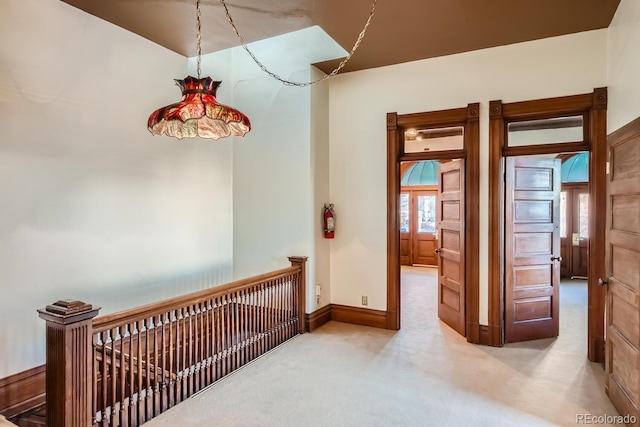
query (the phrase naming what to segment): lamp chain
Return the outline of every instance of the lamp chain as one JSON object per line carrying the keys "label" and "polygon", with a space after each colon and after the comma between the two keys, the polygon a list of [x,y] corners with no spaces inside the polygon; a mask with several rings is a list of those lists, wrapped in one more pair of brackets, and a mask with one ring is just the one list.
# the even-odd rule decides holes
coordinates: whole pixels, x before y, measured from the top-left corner
{"label": "lamp chain", "polygon": [[200,79],[201,77],[201,15],[200,0],[196,0],[196,18],[197,40],[197,78]]}
{"label": "lamp chain", "polygon": [[[272,72],[261,62],[257,59],[253,52],[247,46],[244,39],[238,30],[232,18],[224,0],[218,0],[223,6],[228,20],[236,35],[240,41],[243,48],[250,56],[253,60],[266,74],[288,86],[307,87],[324,81],[331,77],[335,76],[346,64],[356,51],[360,45],[364,37],[374,15],[376,6],[377,0],[373,0],[372,7],[368,18],[353,47],[347,55],[333,71],[316,80],[307,82],[296,82],[287,80]],[[198,54],[198,75],[200,68],[200,51]],[[198,26],[199,24],[199,1],[198,1]],[[198,39],[198,49],[200,49],[200,39]],[[200,37],[200,33],[198,29],[198,37]]]}

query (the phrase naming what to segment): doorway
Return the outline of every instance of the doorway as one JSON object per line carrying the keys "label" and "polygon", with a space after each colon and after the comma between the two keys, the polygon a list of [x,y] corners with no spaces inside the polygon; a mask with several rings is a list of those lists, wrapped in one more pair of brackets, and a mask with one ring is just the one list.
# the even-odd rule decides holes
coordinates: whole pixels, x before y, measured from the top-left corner
{"label": "doorway", "polygon": [[402,187],[400,195],[400,227],[401,251],[400,256],[402,265],[424,266],[437,266],[437,258],[434,252],[437,248],[436,231],[436,205],[437,189],[425,189],[419,190]]}
{"label": "doorway", "polygon": [[[506,252],[505,234],[508,209],[506,195],[508,183],[503,178],[508,163],[504,160],[515,156],[573,154],[584,151],[588,153],[588,196],[583,198],[592,219],[587,225],[589,239],[584,243],[591,262],[587,263],[588,290],[588,304],[587,353],[590,361],[604,362],[604,291],[598,284],[598,278],[604,277],[604,246],[606,219],[606,161],[607,157],[606,136],[606,88],[599,88],[588,94],[507,104],[496,101],[490,102],[490,143],[489,216],[491,220],[489,226],[489,322],[494,326],[498,336],[492,336],[498,346],[505,342],[507,325],[522,320],[515,317],[517,303],[506,294],[518,289],[513,287],[514,281],[508,282],[518,270],[507,266],[508,259],[514,255]],[[548,254],[549,274],[556,277],[560,275],[559,255],[554,246]],[[551,318],[559,301],[535,305],[539,318]],[[540,337],[539,331],[525,334],[533,337]],[[510,304],[514,308],[509,314],[506,309]],[[550,201],[549,206],[555,208]],[[549,236],[548,243],[552,244]]]}
{"label": "doorway", "polygon": [[[506,157],[505,224],[505,342],[509,343],[544,338],[554,338],[563,333],[567,334],[562,343],[576,341],[583,342],[586,351],[587,297],[586,281],[588,262],[587,250],[589,214],[588,197],[588,153],[565,153],[545,155]],[[586,336],[576,336],[576,331],[583,331]]]}
{"label": "doorway", "polygon": [[[479,343],[481,334],[478,319],[479,289],[479,104],[469,104],[466,108],[402,115],[390,112],[387,116],[387,308],[387,329],[400,330],[401,305],[400,301],[401,231],[401,183],[403,162],[440,161],[448,159],[461,159],[450,164],[462,167],[446,176],[446,183],[452,185],[456,176],[461,191],[454,191],[450,186],[447,196],[435,199],[438,205],[437,211],[446,216],[436,223],[458,227],[446,236],[451,247],[443,246],[443,237],[434,237],[434,251],[438,249],[437,264],[439,268],[439,278],[445,286],[439,285],[441,290],[438,302],[455,308],[455,322],[444,320],[471,342]],[[429,219],[426,214],[422,225],[429,227]],[[447,228],[435,226],[439,233]],[[445,264],[443,272],[443,259],[449,259]],[[457,240],[450,237],[457,233]],[[444,180],[439,179],[439,188]],[[423,240],[420,245],[427,247]],[[453,224],[456,218],[459,225]],[[404,261],[408,261],[405,252]],[[440,206],[445,201],[447,206]]]}
{"label": "doorway", "polygon": [[561,279],[580,279],[587,280],[589,260],[588,256],[589,228],[589,189],[588,185],[589,177],[588,170],[589,156],[588,152],[562,154],[557,157],[562,160],[561,173],[561,180],[562,184],[560,196],[560,231],[562,260],[561,265]]}
{"label": "doorway", "polygon": [[437,266],[438,260],[435,251],[437,247],[436,220],[436,202],[438,191],[438,171],[441,161],[435,160],[401,162],[400,219],[400,265],[419,266]]}
{"label": "doorway", "polygon": [[561,192],[561,210],[565,210],[561,217],[561,254],[563,258],[561,266],[561,277],[571,279],[582,279],[586,280],[588,275],[588,236],[589,202],[588,184],[578,185],[567,185],[563,184]]}
{"label": "doorway", "polygon": [[[444,323],[460,334],[465,336],[465,292],[466,288],[465,259],[465,218],[464,214],[465,198],[465,174],[464,159],[442,159],[438,161],[403,162],[400,170],[407,170],[402,174],[400,201],[400,260],[402,265],[410,265],[418,268],[437,267],[437,316]],[[414,178],[415,170],[419,170],[419,179]]]}

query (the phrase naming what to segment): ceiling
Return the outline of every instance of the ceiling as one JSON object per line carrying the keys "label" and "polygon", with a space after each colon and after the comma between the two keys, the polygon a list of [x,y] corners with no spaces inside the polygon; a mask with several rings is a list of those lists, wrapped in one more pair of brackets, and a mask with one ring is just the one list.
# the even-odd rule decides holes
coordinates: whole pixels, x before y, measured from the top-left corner
{"label": "ceiling", "polygon": [[[348,72],[497,46],[608,27],[621,0],[377,0],[375,16],[359,49],[343,70]],[[348,52],[353,46],[370,12],[372,0],[228,0],[227,4],[238,29],[247,42],[260,40],[315,25],[319,25]],[[62,0],[87,12],[144,37],[185,56],[196,56],[195,0]],[[227,20],[219,0],[202,0],[202,51],[207,53],[240,45]],[[315,64],[325,72],[329,72],[338,64],[338,60]]]}

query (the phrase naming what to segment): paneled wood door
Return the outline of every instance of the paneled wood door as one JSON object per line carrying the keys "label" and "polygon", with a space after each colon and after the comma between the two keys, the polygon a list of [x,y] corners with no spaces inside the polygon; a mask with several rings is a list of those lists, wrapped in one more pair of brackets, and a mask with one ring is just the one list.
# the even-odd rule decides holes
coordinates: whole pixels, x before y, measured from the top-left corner
{"label": "paneled wood door", "polygon": [[628,414],[640,419],[640,319],[640,118],[632,123],[631,131],[623,128],[609,136],[610,168],[608,189],[607,222],[607,279],[599,283],[608,283],[606,299],[606,376],[605,385],[607,393],[619,412],[624,415]]}
{"label": "paneled wood door", "polygon": [[438,276],[438,315],[441,320],[462,335],[466,334],[465,325],[466,327],[465,314],[466,310],[465,301],[465,175],[463,159],[442,164],[439,168],[437,219],[438,242],[440,246],[437,250],[439,255]]}
{"label": "paneled wood door", "polygon": [[413,207],[412,214],[414,219],[412,231],[413,251],[413,264],[426,265],[437,265],[437,256],[435,252],[437,242],[436,239],[436,205],[437,191],[413,191]]}
{"label": "paneled wood door", "polygon": [[564,218],[561,217],[561,237],[561,255],[563,259],[561,265],[561,277],[572,278],[586,278],[588,274],[588,243],[589,197],[588,184],[562,184],[561,206],[564,206]]}
{"label": "paneled wood door", "polygon": [[557,336],[559,329],[560,236],[559,228],[561,175],[560,177],[560,159],[544,159],[528,157],[506,157],[505,243],[505,342],[516,342]]}

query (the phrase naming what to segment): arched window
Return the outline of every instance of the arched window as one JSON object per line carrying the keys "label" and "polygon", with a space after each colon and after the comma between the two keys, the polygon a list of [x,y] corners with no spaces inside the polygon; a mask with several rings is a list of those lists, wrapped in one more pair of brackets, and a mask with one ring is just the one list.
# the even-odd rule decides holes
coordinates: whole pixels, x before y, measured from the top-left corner
{"label": "arched window", "polygon": [[438,185],[438,168],[441,162],[434,160],[428,161],[420,161],[409,167],[403,175],[401,181],[401,186],[435,185]]}
{"label": "arched window", "polygon": [[588,182],[589,174],[589,154],[586,152],[581,152],[569,158],[562,164],[561,173],[561,177],[562,183],[567,183]]}

